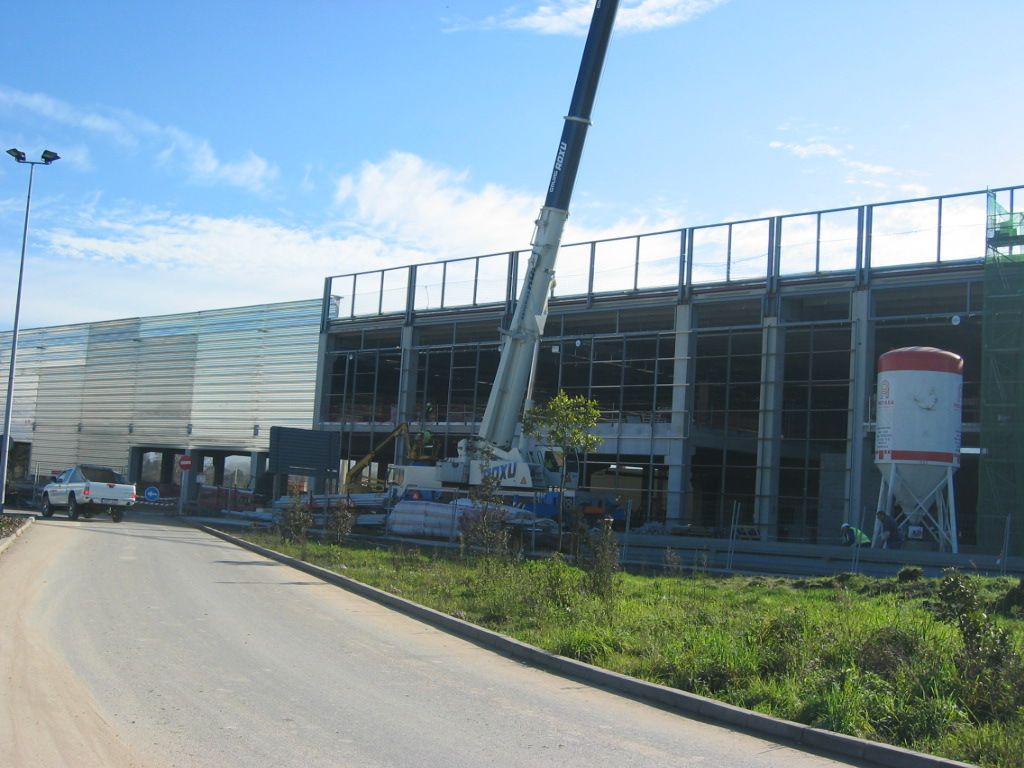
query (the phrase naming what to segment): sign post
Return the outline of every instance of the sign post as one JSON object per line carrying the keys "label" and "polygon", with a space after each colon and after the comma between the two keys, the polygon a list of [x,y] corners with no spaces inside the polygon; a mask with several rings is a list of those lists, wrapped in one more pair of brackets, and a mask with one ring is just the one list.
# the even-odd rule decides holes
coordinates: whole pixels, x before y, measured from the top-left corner
{"label": "sign post", "polygon": [[184,514],[185,498],[187,494],[190,480],[190,472],[193,462],[192,456],[186,453],[182,455],[178,458],[178,466],[181,471],[180,482],[180,486],[177,512],[180,517]]}

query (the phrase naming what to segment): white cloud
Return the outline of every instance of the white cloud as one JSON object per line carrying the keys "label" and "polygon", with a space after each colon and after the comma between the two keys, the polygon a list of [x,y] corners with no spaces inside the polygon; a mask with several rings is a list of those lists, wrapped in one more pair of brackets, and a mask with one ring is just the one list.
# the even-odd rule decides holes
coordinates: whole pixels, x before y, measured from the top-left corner
{"label": "white cloud", "polygon": [[843,159],[844,164],[853,169],[873,175],[880,175],[891,174],[895,172],[893,168],[886,166]]}
{"label": "white cloud", "polygon": [[[33,274],[47,277],[29,281],[25,303],[27,325],[79,322],[314,298],[321,295],[324,277],[425,259],[425,255],[360,236],[336,237],[253,218],[228,218],[174,214],[165,211],[121,208],[107,210],[98,217],[78,220],[59,229],[36,228]],[[88,285],[88,302],[77,302],[83,285]],[[53,296],[68,297],[68,301],[51,302]]]}
{"label": "white cloud", "polygon": [[890,166],[853,159],[848,154],[852,147],[840,147],[815,139],[803,143],[785,142],[774,140],[768,143],[769,148],[783,150],[800,159],[827,158],[839,163],[847,171],[843,182],[848,185],[866,187],[884,194],[889,193],[904,196],[924,196],[928,194],[928,189],[920,183],[899,181],[905,174]]}
{"label": "white cloud", "polygon": [[283,226],[270,221],[251,218],[221,218],[188,214],[184,215],[158,211],[131,211],[122,209],[112,211],[75,229],[49,230],[37,236],[48,241],[50,253],[68,260],[143,267],[160,270],[197,269],[210,280],[243,275],[250,272],[274,273],[309,268],[322,277],[346,242]]}
{"label": "white cloud", "polygon": [[[357,173],[343,177],[336,184],[334,219],[315,229],[288,226],[263,218],[184,214],[137,206],[104,206],[102,200],[94,197],[65,214],[55,211],[48,221],[62,222],[56,226],[41,221],[34,227],[33,272],[46,280],[30,279],[27,324],[43,325],[313,298],[321,294],[324,277],[527,248],[542,198],[490,184],[475,187],[468,172],[433,164],[413,154],[395,153],[378,163],[366,163]],[[570,221],[563,241],[569,243],[680,227],[679,219],[663,211],[656,222],[640,216],[593,228],[587,226],[584,206]],[[83,305],[47,300],[49,296],[76,296],[87,282],[91,300]]]}
{"label": "white cloud", "polygon": [[[358,173],[338,181],[335,211],[339,218],[315,230],[288,226],[264,218],[206,216],[133,206],[105,207],[96,198],[67,216],[54,216],[60,227],[38,224],[35,229],[34,272],[47,275],[45,292],[38,281],[28,283],[37,296],[26,297],[27,323],[38,325],[313,298],[321,294],[324,277],[526,247],[540,200],[490,185],[472,189],[467,173],[431,164],[414,155],[397,153],[376,164],[366,163]],[[75,296],[84,279],[94,300],[84,305],[47,302],[45,296]],[[149,290],[128,289],[131,284],[149,286]]]}
{"label": "white cloud", "polygon": [[[543,201],[543,197],[490,184],[474,187],[469,173],[433,164],[414,154],[395,152],[379,163],[364,163],[358,172],[338,179],[334,200],[348,215],[347,220],[350,225],[377,238],[430,254],[430,260],[486,254],[526,248],[533,233],[533,225]],[[563,238],[565,242],[599,239],[681,226],[675,212],[659,209],[654,217],[640,215],[593,227],[586,222],[586,207],[581,203],[569,218]],[[607,222],[607,212],[601,211],[600,218]]]}
{"label": "white cloud", "polygon": [[225,162],[220,160],[207,140],[194,137],[188,133],[175,128],[168,128],[158,131],[171,141],[159,155],[159,163],[172,166],[179,161],[194,182],[206,184],[225,184],[253,191],[261,191],[278,176],[278,169],[251,151],[238,162]]}
{"label": "white cloud", "polygon": [[[502,15],[488,18],[476,26],[516,29],[546,34],[584,35],[588,30],[594,7],[592,0],[549,0],[524,13],[512,8]],[[622,31],[644,31],[677,25],[688,22],[722,4],[728,0],[625,0],[616,14],[616,29]]]}
{"label": "white cloud", "polygon": [[0,86],[0,109],[26,111],[55,122],[107,136],[119,144],[127,146],[136,146],[137,139],[131,130],[119,120],[99,114],[84,111],[41,93],[28,93],[4,86]]}
{"label": "white cloud", "polygon": [[804,144],[785,143],[778,141],[773,141],[768,145],[772,148],[784,149],[796,156],[801,158],[822,156],[829,157],[841,157],[842,151],[834,146],[826,143],[817,141]]}
{"label": "white cloud", "polygon": [[710,11],[728,1],[726,0],[642,0],[634,6],[626,3],[620,10],[616,19],[616,27],[626,30],[644,31],[664,27],[674,26],[691,21],[698,16]]}
{"label": "white cloud", "polygon": [[927,196],[930,193],[928,189],[924,184],[910,183],[898,185],[900,192],[908,198],[914,198]]}
{"label": "white cloud", "polygon": [[[207,184],[224,184],[256,192],[262,191],[278,176],[277,168],[252,152],[234,162],[222,161],[207,141],[173,126],[163,126],[127,111],[108,109],[85,110],[40,93],[28,93],[0,85],[0,113],[6,110],[30,112],[42,118],[112,140],[120,146],[138,150],[151,149],[156,161],[174,169],[181,168],[193,182]],[[91,167],[88,149],[82,146],[61,154],[83,168]]]}
{"label": "white cloud", "polygon": [[540,207],[540,198],[490,185],[474,190],[467,172],[431,164],[416,155],[396,152],[380,163],[364,163],[358,173],[345,176],[337,182],[335,202],[352,212],[352,221],[362,230],[373,233],[375,237],[435,253],[435,258],[471,255],[523,247],[529,240],[531,223]]}

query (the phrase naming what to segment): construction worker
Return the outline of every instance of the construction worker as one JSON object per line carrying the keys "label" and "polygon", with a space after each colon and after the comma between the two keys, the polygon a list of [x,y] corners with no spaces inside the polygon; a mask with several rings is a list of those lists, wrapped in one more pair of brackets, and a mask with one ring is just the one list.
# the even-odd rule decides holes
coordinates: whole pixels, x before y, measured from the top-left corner
{"label": "construction worker", "polygon": [[895,519],[882,510],[879,510],[876,514],[881,532],[881,540],[883,548],[888,549],[900,549],[903,544],[903,535]]}
{"label": "construction worker", "polygon": [[871,544],[871,538],[865,534],[862,530],[847,523],[843,523],[841,527],[841,534],[844,546],[855,546],[859,547]]}

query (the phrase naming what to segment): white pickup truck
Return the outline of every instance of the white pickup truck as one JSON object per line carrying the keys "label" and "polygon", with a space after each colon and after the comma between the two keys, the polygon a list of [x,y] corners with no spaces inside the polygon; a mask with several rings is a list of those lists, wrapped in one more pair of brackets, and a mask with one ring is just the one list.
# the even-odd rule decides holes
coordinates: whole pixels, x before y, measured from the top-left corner
{"label": "white pickup truck", "polygon": [[134,485],[126,483],[121,475],[110,468],[90,465],[77,465],[64,471],[42,489],[42,515],[50,518],[56,508],[66,508],[68,519],[75,520],[80,516],[91,517],[99,510],[108,511],[114,522],[121,522],[126,509],[136,502],[136,489]]}

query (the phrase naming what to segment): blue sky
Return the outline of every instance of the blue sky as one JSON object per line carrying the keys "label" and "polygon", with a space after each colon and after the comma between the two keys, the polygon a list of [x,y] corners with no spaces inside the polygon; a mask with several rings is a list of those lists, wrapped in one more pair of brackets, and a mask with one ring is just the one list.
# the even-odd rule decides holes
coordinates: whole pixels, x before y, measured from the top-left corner
{"label": "blue sky", "polygon": [[[325,275],[522,248],[529,243],[574,82],[592,4],[587,0],[411,0],[104,2],[55,0],[21,6],[0,50],[0,143],[35,156],[49,148],[63,159],[35,173],[21,325],[22,328],[319,297]],[[1024,183],[1024,103],[1016,31],[1024,27],[1024,2],[907,0],[622,0],[572,204],[567,241],[719,222],[726,220]],[[28,170],[0,154],[0,329],[11,328]]]}

